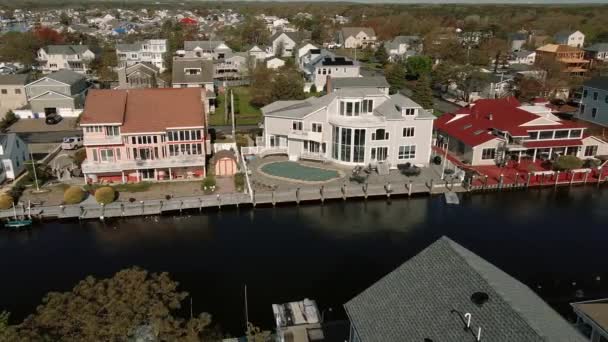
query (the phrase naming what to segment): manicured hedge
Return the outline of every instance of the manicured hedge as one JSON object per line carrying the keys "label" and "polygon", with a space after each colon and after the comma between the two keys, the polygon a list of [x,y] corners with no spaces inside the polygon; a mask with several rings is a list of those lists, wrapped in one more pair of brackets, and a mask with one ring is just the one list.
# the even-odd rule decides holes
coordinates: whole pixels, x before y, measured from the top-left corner
{"label": "manicured hedge", "polygon": [[67,204],[76,204],[81,202],[85,199],[86,195],[85,191],[80,187],[76,186],[70,186],[64,193],[64,203]]}
{"label": "manicured hedge", "polygon": [[5,193],[1,194],[0,195],[0,209],[8,209],[12,207],[14,199],[9,194]]}
{"label": "manicured hedge", "polygon": [[114,202],[115,198],[116,198],[116,194],[115,190],[111,187],[107,186],[99,188],[95,191],[95,197],[97,202],[101,204],[108,204]]}

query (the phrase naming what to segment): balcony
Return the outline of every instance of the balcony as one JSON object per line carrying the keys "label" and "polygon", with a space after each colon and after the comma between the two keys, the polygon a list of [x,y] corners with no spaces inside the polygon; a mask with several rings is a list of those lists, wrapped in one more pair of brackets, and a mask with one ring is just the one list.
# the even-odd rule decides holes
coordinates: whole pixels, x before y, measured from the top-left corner
{"label": "balcony", "polygon": [[145,160],[119,160],[111,162],[92,162],[87,159],[82,165],[83,173],[102,173],[119,172],[128,170],[141,169],[175,168],[184,167],[201,166],[205,166],[205,155],[195,155],[191,156],[186,156],[172,157],[163,159]]}
{"label": "balcony", "polygon": [[319,142],[323,142],[322,139],[322,133],[320,132],[314,132],[310,130],[291,130],[288,134],[288,138],[290,139],[303,140],[307,140]]}
{"label": "balcony", "polygon": [[122,140],[121,136],[106,136],[102,137],[85,137],[84,140],[84,145],[87,146],[108,145],[115,145],[122,144]]}

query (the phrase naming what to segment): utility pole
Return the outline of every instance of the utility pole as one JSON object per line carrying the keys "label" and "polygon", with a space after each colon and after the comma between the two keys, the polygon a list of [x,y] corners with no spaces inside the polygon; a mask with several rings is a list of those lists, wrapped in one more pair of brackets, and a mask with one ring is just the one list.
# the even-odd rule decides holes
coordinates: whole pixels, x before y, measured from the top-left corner
{"label": "utility pole", "polygon": [[232,89],[230,93],[231,95],[231,107],[232,125],[232,133],[233,139],[236,139],[235,125],[234,106],[234,96],[233,91]]}
{"label": "utility pole", "polygon": [[223,82],[224,88],[224,105],[225,109],[224,114],[224,123],[227,123],[228,121],[228,90],[226,81]]}
{"label": "utility pole", "polygon": [[449,142],[450,138],[448,135],[447,140],[447,144],[446,144],[444,157],[442,161],[443,163],[442,168],[441,179],[443,180],[445,175],[446,161],[448,153],[449,146]]}

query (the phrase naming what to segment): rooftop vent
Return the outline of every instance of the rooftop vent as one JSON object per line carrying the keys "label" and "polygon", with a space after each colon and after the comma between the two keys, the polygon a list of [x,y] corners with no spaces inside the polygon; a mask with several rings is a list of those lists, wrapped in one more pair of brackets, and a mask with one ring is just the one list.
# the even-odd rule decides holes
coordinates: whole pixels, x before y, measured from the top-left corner
{"label": "rooftop vent", "polygon": [[483,292],[476,292],[471,295],[471,301],[476,305],[480,307],[484,305],[489,299],[489,295],[487,293]]}
{"label": "rooftop vent", "polygon": [[492,121],[493,119],[493,114],[491,113],[490,112],[487,116],[488,120]]}
{"label": "rooftop vent", "polygon": [[465,124],[467,125],[463,126],[463,130],[464,130],[468,129],[472,127],[472,124]]}

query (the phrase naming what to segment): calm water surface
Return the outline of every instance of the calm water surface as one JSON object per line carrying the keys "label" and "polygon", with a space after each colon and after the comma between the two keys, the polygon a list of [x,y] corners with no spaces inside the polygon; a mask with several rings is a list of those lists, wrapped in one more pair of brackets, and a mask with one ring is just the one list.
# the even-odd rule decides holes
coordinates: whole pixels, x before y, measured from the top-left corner
{"label": "calm water surface", "polygon": [[79,280],[88,275],[107,277],[119,270],[136,264],[151,271],[167,271],[193,296],[194,312],[207,311],[228,332],[239,334],[244,327],[243,308],[243,286],[247,283],[250,320],[269,329],[273,323],[271,304],[306,298],[315,298],[322,309],[335,308],[328,318],[342,319],[341,305],[441,236],[447,235],[530,286],[563,314],[568,315],[568,301],[574,301],[576,290],[582,290],[585,297],[608,297],[608,190],[586,188],[466,195],[459,206],[447,206],[441,196],[385,201],[336,202],[309,206],[210,211],[200,214],[130,219],[107,222],[54,222],[36,226],[29,233],[0,231],[0,309],[10,310],[17,321],[34,310],[47,291],[67,291]]}

